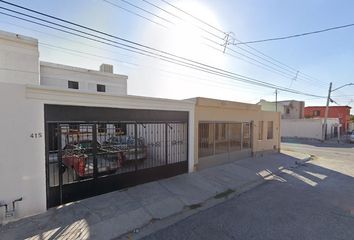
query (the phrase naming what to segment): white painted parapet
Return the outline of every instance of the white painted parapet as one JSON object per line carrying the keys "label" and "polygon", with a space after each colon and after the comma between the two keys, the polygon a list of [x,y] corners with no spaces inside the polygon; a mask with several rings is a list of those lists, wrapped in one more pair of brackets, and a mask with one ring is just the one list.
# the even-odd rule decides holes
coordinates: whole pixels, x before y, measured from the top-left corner
{"label": "white painted parapet", "polygon": [[39,62],[38,41],[35,39],[16,34],[0,31],[0,82],[4,82],[18,84],[30,84],[39,85]]}

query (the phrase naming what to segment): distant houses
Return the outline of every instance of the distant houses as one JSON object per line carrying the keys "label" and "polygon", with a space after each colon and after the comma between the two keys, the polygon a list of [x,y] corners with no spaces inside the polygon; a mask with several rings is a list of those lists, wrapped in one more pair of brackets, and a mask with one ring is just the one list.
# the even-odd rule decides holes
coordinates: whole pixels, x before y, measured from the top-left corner
{"label": "distant houses", "polygon": [[323,126],[324,125],[325,106],[311,106],[305,107],[305,102],[293,100],[273,102],[262,100],[257,105],[261,105],[261,109],[265,111],[276,111],[281,113],[281,138],[304,138],[321,140],[323,135],[323,131],[326,131],[326,139],[330,138],[339,137],[347,132],[351,129],[350,120],[350,111],[351,107],[347,106],[330,106],[328,111],[327,126],[326,130]]}

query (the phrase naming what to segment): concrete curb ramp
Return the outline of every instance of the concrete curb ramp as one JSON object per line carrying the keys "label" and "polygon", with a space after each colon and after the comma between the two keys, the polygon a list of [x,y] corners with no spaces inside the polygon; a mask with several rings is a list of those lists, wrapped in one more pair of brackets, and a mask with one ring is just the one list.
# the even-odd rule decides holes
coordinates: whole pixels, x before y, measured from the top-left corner
{"label": "concrete curb ramp", "polygon": [[0,239],[72,239],[110,239],[119,237],[132,232],[137,233],[139,229],[154,222],[185,214],[192,214],[198,210],[203,209],[224,201],[228,198],[246,191],[264,182],[275,174],[284,169],[294,168],[306,161],[310,160],[310,155],[287,151],[279,154],[269,154],[262,157],[245,159],[195,172],[141,185],[134,187],[101,195],[48,210],[46,213],[23,219],[0,227]]}

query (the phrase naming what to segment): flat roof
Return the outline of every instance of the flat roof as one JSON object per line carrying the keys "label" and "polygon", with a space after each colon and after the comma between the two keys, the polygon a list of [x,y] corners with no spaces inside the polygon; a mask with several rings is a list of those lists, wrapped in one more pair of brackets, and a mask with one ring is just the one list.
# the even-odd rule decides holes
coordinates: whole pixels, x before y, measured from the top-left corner
{"label": "flat roof", "polygon": [[117,77],[125,79],[129,79],[127,75],[116,74],[114,73],[104,72],[97,70],[89,69],[78,67],[71,66],[67,65],[49,62],[41,61],[40,64],[40,66],[52,68],[65,70],[83,73],[90,74],[95,74],[108,76],[112,77]]}
{"label": "flat roof", "polygon": [[197,107],[198,106],[214,107],[225,108],[243,109],[252,110],[257,110],[255,111],[261,110],[261,106],[256,104],[245,103],[227,100],[213,99],[214,98],[195,97],[197,98],[187,99],[190,100],[194,100]]}
{"label": "flat roof", "polygon": [[4,31],[0,30],[0,38],[3,39],[11,41],[19,42],[31,45],[38,46],[38,40],[34,38],[18,34]]}
{"label": "flat roof", "polygon": [[[350,108],[351,110],[351,107],[347,105],[343,106],[329,106],[329,108]],[[307,106],[304,108],[326,108],[326,106]]]}

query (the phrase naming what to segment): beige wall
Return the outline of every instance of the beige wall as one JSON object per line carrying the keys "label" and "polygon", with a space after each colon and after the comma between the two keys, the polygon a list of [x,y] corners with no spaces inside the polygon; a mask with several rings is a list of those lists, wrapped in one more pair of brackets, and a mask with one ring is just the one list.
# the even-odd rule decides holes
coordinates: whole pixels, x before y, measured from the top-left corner
{"label": "beige wall", "polygon": [[[252,152],[255,153],[263,151],[273,150],[275,145],[276,150],[280,148],[280,113],[261,111],[259,105],[239,103],[235,102],[217,100],[201,98],[196,98],[195,116],[194,151],[195,167],[198,163],[198,139],[199,123],[204,121],[215,122],[253,122],[252,139]],[[273,139],[267,139],[267,121],[274,121],[274,128]],[[263,134],[263,140],[258,140],[259,123],[260,119],[264,121]]]}

